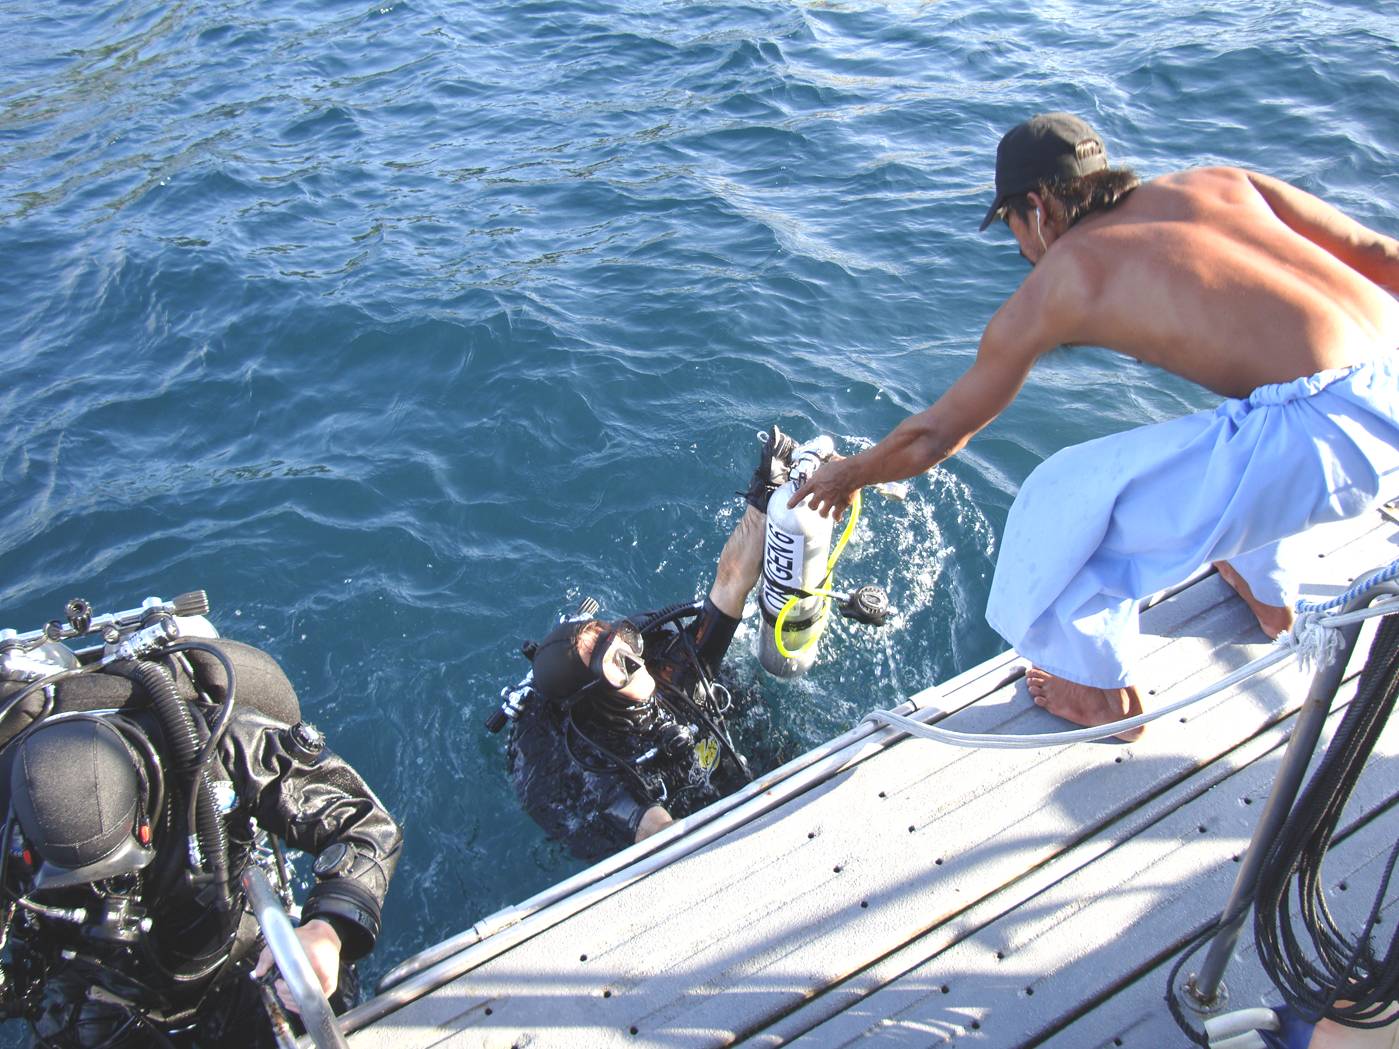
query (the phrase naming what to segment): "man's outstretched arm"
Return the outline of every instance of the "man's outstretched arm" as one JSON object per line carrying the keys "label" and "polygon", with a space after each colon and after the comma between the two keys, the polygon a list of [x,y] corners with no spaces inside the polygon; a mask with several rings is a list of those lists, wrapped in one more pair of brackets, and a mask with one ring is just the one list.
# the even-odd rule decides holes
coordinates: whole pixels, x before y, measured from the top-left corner
{"label": "man's outstretched arm", "polygon": [[963,448],[974,435],[1004,410],[1017,395],[1039,353],[1055,344],[1026,334],[1033,327],[1022,316],[1026,303],[1017,301],[1025,288],[1005,304],[986,329],[975,362],[931,407],[904,420],[876,445],[851,457],[826,463],[793,495],[790,506],[811,495],[810,505],[824,515],[845,513],[855,490],[868,485],[914,477],[931,469]]}
{"label": "man's outstretched arm", "polygon": [[1399,295],[1399,241],[1371,230],[1315,196],[1277,179],[1254,172],[1246,172],[1248,179],[1271,209],[1285,225],[1392,294]]}

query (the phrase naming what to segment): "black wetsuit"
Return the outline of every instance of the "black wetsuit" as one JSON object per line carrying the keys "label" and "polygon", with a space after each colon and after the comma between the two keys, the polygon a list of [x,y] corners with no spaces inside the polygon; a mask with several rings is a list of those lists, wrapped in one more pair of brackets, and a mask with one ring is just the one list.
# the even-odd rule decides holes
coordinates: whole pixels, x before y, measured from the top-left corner
{"label": "black wetsuit", "polygon": [[[336,870],[318,878],[302,908],[302,920],[328,920],[342,940],[342,985],[331,1004],[352,1005],[357,990],[349,963],[371,951],[378,934],[382,903],[400,851],[401,834],[394,820],[356,771],[309,733],[294,733],[286,719],[300,711],[286,677],[267,654],[233,642],[217,641],[238,670],[237,705],[211,770],[215,780],[232,788],[225,816],[233,906],[224,909],[188,878],[182,803],[172,804],[170,792],[152,824],[157,855],[146,869],[120,886],[150,920],[150,929],[130,944],[95,938],[90,928],[18,910],[9,930],[11,963],[36,981],[22,1002],[7,1002],[11,1014],[28,1013],[41,1045],[72,1047],[202,1046],[269,1046],[274,1043],[257,986],[247,977],[263,946],[237,881],[253,847],[255,827],[313,856],[342,845]],[[161,726],[139,684],[114,674],[101,673],[70,679],[59,686],[56,713],[116,709],[128,724],[145,733],[162,757],[169,792],[175,780]],[[92,885],[41,894],[46,905],[93,908],[98,901]],[[222,672],[203,653],[192,653],[195,668],[211,672],[200,684],[215,700],[221,699]],[[8,810],[10,747],[0,752],[0,811]],[[23,888],[23,875],[11,866],[5,877],[6,901]],[[174,667],[181,697],[195,698],[189,679]],[[187,1028],[166,1041],[154,1032]]]}
{"label": "black wetsuit", "polygon": [[[563,705],[532,694],[514,722],[506,759],[515,790],[524,808],[552,839],[564,843],[577,858],[593,862],[633,843],[642,816],[652,805],[662,805],[677,820],[738,789],[749,779],[741,759],[732,749],[724,719],[729,692],[712,684],[739,623],[707,602],[685,626],[666,625],[645,633],[645,664],[657,684],[657,693],[648,704],[580,702],[568,712]],[[644,624],[651,615],[632,616],[633,623]]]}

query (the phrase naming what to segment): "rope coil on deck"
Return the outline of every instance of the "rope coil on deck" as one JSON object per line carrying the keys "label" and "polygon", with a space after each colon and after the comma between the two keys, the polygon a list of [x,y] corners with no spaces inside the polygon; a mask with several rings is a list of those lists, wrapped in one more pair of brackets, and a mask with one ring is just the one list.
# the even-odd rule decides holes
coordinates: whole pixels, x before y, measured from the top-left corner
{"label": "rope coil on deck", "polygon": [[[1399,597],[1378,600],[1367,608],[1327,615],[1332,609],[1346,607],[1365,595],[1399,579],[1399,559],[1337,596],[1323,603],[1299,602],[1296,607],[1297,618],[1293,630],[1280,636],[1268,653],[1234,671],[1208,687],[1154,711],[1113,722],[1070,731],[1035,734],[997,734],[965,732],[938,727],[889,710],[874,710],[861,720],[885,724],[918,737],[956,746],[984,749],[1023,749],[1068,745],[1102,739],[1147,724],[1213,696],[1282,661],[1295,656],[1303,670],[1325,664],[1340,647],[1339,630],[1346,626],[1399,611]],[[930,716],[941,712],[929,707],[925,713]]]}

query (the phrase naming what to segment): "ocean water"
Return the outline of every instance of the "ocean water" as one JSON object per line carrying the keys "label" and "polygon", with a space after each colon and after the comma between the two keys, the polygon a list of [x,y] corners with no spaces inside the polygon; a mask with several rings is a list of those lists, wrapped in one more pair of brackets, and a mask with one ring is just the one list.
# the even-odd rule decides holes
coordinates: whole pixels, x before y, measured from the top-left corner
{"label": "ocean water", "polygon": [[[32,630],[80,594],[105,611],[202,586],[224,635],[263,646],[284,664],[306,709],[403,822],[407,843],[367,976],[578,869],[519,812],[503,772],[503,741],[481,728],[501,689],[525,670],[518,647],[586,593],[616,615],[704,592],[767,424],[858,450],[934,399],[970,363],[981,328],[1026,271],[1003,229],[978,235],[999,134],[1036,110],[1072,109],[1101,130],[1112,158],[1150,176],[1193,164],[1241,164],[1296,182],[1391,236],[1399,233],[1399,2],[1292,0],[1249,3],[679,2],[548,0],[234,3],[65,2],[0,7],[0,362],[0,625]],[[792,755],[1002,649],[981,617],[1006,511],[1024,475],[1060,446],[1213,404],[1193,386],[1094,348],[1052,353],[1008,411],[900,504],[871,497],[837,582],[883,584],[901,615],[885,632],[835,626],[811,675],[796,684],[760,679],[746,623],[731,662],[762,696],[740,734],[772,762]]]}

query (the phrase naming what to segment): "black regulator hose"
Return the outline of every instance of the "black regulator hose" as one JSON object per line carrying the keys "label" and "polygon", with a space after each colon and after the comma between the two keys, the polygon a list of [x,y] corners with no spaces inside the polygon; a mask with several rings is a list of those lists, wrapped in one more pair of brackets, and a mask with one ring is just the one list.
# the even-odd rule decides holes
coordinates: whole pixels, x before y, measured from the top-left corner
{"label": "black regulator hose", "polygon": [[670,622],[700,614],[703,606],[697,601],[675,603],[656,611],[645,613],[637,620],[632,621],[638,632],[644,635]]}
{"label": "black regulator hose", "polygon": [[[63,680],[102,669],[100,663],[95,662],[76,668],[65,668],[28,684],[0,704],[0,723],[27,698],[36,691],[51,686],[55,686]],[[52,699],[46,697],[44,705],[29,724],[36,724],[45,719],[52,710]],[[6,738],[0,738],[0,745],[7,744],[13,736]]]}
{"label": "black regulator hose", "polygon": [[225,674],[225,695],[219,715],[212,727],[210,735],[198,757],[197,765],[201,770],[206,769],[226,734],[234,711],[236,688],[234,668],[227,654],[217,646],[197,640],[187,640],[168,646],[164,651],[169,655],[191,650],[204,652],[215,658],[221,665]]}
{"label": "black regulator hose", "polygon": [[[617,771],[630,778],[650,806],[659,803],[654,790],[644,777],[633,767],[632,763],[598,742],[577,726],[570,711],[565,717],[563,727],[563,743],[565,752],[574,763],[587,770],[598,773]],[[575,734],[589,746],[602,755],[608,764],[598,765],[585,762],[574,750],[569,740],[570,733]]]}
{"label": "black regulator hose", "polygon": [[192,713],[180,698],[170,672],[159,664],[145,660],[136,660],[133,671],[150,698],[174,755],[174,769],[186,779],[189,801],[189,827],[194,830],[207,867],[213,875],[217,889],[216,904],[225,911],[231,907],[228,874],[228,845],[227,834],[219,815],[211,781],[206,768],[201,762],[201,743]]}
{"label": "black regulator hose", "polygon": [[[694,717],[713,733],[720,747],[727,755],[746,782],[752,782],[753,776],[745,761],[741,758],[724,728],[712,718],[702,705],[694,703],[679,689],[661,687],[659,691],[674,713]],[[639,633],[645,635],[669,623],[701,615],[704,607],[699,601],[677,602],[653,612],[646,613],[633,622]],[[711,684],[711,676],[701,661],[691,638],[684,629],[678,629],[674,636],[679,642],[709,705],[717,709]]]}
{"label": "black regulator hose", "polygon": [[680,635],[686,654],[696,674],[708,705],[714,709],[715,717],[711,717],[705,706],[694,702],[680,690],[672,690],[674,694],[666,697],[674,704],[677,700],[691,711],[713,733],[721,748],[729,757],[746,783],[751,783],[754,778],[746,762],[739,754],[727,732],[727,726],[718,710],[714,696],[711,677],[700,658],[692,639],[687,633],[682,631]]}

